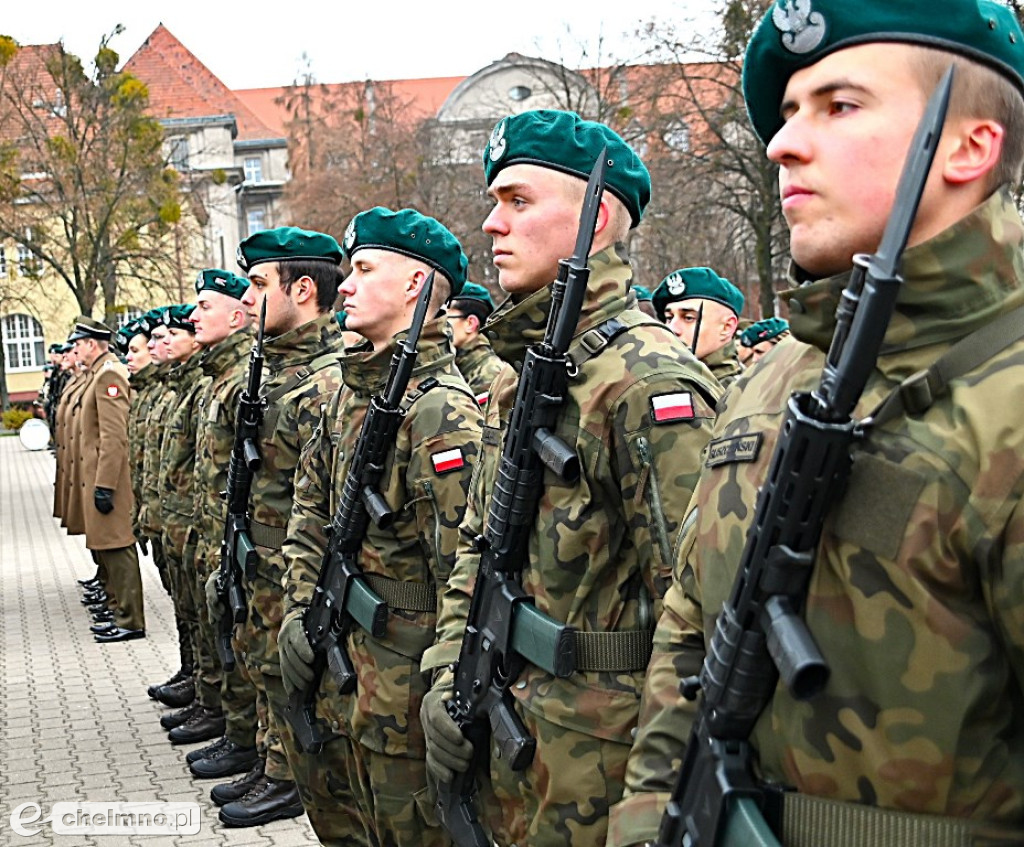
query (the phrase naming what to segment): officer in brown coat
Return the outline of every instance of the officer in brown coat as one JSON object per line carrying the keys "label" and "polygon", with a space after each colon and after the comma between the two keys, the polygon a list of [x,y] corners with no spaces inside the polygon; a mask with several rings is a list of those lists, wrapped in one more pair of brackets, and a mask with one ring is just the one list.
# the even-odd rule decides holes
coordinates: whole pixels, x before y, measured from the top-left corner
{"label": "officer in brown coat", "polygon": [[133,500],[128,464],[127,419],[130,401],[127,370],[109,348],[113,332],[106,325],[87,317],[80,317],[71,336],[78,357],[87,370],[87,382],[80,399],[77,442],[74,447],[79,459],[78,487],[72,493],[84,518],[86,544],[101,572],[105,572],[107,596],[97,602],[112,600],[112,619],[104,626],[97,626],[96,640],[101,643],[130,640],[144,637],[145,629],[141,578],[132,524]]}

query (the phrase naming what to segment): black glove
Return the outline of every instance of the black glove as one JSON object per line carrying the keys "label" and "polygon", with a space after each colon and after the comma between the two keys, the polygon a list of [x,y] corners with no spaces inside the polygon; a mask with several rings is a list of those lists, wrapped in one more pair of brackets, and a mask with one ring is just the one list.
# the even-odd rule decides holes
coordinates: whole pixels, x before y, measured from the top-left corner
{"label": "black glove", "polygon": [[138,545],[143,555],[149,555],[149,540],[147,536],[141,535],[137,538]]}
{"label": "black glove", "polygon": [[103,514],[108,514],[113,511],[114,507],[113,501],[114,491],[111,489],[100,487],[94,488],[94,503],[97,510]]}

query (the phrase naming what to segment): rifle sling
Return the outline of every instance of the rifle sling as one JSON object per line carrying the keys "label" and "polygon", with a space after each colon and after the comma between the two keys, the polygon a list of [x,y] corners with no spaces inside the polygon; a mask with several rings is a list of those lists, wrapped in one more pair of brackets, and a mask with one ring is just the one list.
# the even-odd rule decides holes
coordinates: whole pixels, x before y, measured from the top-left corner
{"label": "rifle sling", "polygon": [[787,792],[783,796],[782,843],[788,847],[826,847],[831,844],[849,847],[973,847],[1024,844],[1024,832],[959,818],[909,813]]}
{"label": "rifle sling", "polygon": [[909,376],[893,389],[864,422],[866,427],[876,427],[902,416],[921,414],[945,393],[951,381],[972,371],[1014,343],[1024,338],[1024,307],[1019,307],[965,337],[951,347],[928,368]]}
{"label": "rifle sling", "polygon": [[415,583],[402,581],[375,574],[368,574],[364,573],[363,578],[369,587],[373,589],[387,605],[391,609],[398,609],[417,612],[437,612],[437,598],[434,586],[423,583]]}
{"label": "rifle sling", "polygon": [[576,670],[620,673],[642,671],[647,668],[652,651],[653,634],[649,629],[617,632],[574,632],[576,652]]}
{"label": "rifle sling", "polygon": [[265,548],[273,550],[280,550],[286,538],[286,528],[267,525],[254,520],[250,520],[249,533],[251,541],[256,545]]}

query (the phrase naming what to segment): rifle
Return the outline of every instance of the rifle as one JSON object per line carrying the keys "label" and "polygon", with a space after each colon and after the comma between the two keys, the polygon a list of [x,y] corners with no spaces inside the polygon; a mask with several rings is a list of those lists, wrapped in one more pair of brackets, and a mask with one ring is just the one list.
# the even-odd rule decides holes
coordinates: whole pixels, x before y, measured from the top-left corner
{"label": "rifle", "polygon": [[954,71],[951,67],[933,94],[912,141],[878,252],[854,256],[854,268],[837,312],[837,326],[817,390],[792,395],[754,515],[731,594],[718,617],[700,675],[682,681],[682,694],[692,701],[701,689],[704,695],[688,741],[680,774],[660,827],[658,844],[662,847],[715,847],[733,811],[742,812],[754,804],[776,819],[780,798],[776,790],[757,784],[752,774],[749,738],[780,677],[794,698],[808,700],[823,690],[831,672],[800,615],[826,515],[841,498],[852,462],[851,447],[861,435],[860,424],[851,417],[877,360],[902,282],[898,269],[916,214],[945,120]]}
{"label": "rifle", "polygon": [[433,288],[434,275],[432,271],[423,284],[406,339],[396,347],[384,393],[371,397],[343,486],[342,496],[327,531],[329,538],[311,604],[303,616],[304,633],[314,653],[312,681],[303,690],[293,692],[284,711],[301,751],[317,755],[331,735],[319,725],[315,712],[317,694],[324,671],[329,669],[343,695],[354,691],[358,679],[344,643],[354,621],[378,639],[386,633],[388,606],[365,581],[358,560],[369,521],[384,530],[393,523],[395,514],[378,490],[386,459],[393,446],[406,413],[401,406],[417,359],[417,347]]}
{"label": "rifle", "polygon": [[605,182],[606,150],[602,150],[588,181],[572,259],[560,261],[543,342],[527,350],[506,433],[484,533],[475,540],[480,562],[455,674],[453,694],[445,708],[474,748],[469,768],[438,788],[437,813],[457,846],[487,847],[492,843],[476,818],[476,772],[489,762],[489,742],[492,737],[499,755],[514,770],[524,770],[531,762],[537,745],[516,713],[509,689],[528,661],[561,678],[570,677],[576,666],[574,629],[539,612],[520,584],[530,531],[542,490],[545,466],[569,483],[577,481],[581,472],[577,455],[552,432],[568,394],[568,349],[577,326],[589,276],[588,262]]}
{"label": "rifle", "polygon": [[231,642],[234,627],[246,619],[246,605],[242,585],[242,568],[247,577],[253,576],[257,555],[248,531],[248,506],[252,480],[261,463],[257,441],[265,410],[265,400],[259,395],[262,376],[266,302],[264,298],[258,331],[250,354],[247,385],[240,398],[236,421],[235,436],[229,464],[226,490],[227,512],[220,552],[220,564],[217,588],[223,610],[218,623],[217,649],[224,669],[229,672],[233,670],[236,662]]}

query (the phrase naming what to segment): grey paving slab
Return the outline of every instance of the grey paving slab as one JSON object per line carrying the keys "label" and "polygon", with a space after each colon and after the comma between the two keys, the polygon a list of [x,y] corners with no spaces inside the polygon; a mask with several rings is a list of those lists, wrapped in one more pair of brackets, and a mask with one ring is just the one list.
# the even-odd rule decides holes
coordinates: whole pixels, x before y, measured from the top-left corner
{"label": "grey paving slab", "polygon": [[[192,747],[172,748],[157,721],[165,711],[145,694],[148,685],[165,680],[177,669],[177,650],[172,608],[150,559],[142,559],[147,638],[123,644],[97,645],[88,631],[89,617],[82,605],[76,579],[91,576],[95,570],[82,537],[69,537],[52,516],[54,461],[48,452],[26,452],[17,438],[0,436],[0,754],[0,845],[15,847],[257,847],[295,847],[318,844],[306,817],[238,831],[222,827],[207,793],[216,781],[193,781],[183,758]],[[47,816],[53,803],[70,801],[111,802],[128,800],[146,802],[198,802],[202,808],[199,834],[148,837],[58,835],[45,823],[37,836],[26,838],[10,831],[10,814],[20,803],[38,803]]]}

